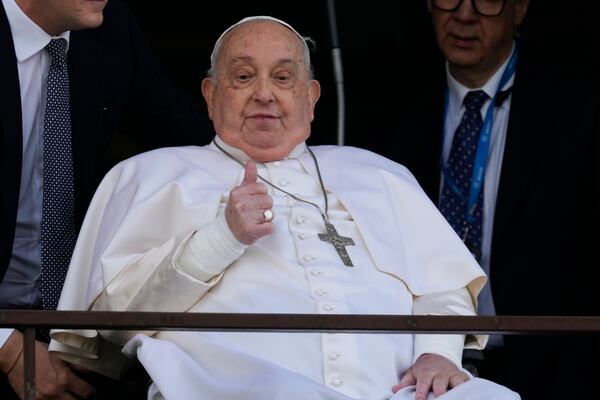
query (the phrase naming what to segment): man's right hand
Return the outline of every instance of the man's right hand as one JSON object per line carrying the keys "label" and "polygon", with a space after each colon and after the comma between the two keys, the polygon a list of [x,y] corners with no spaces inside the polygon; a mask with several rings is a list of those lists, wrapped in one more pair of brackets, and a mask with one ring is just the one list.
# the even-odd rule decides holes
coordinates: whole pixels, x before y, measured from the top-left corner
{"label": "man's right hand", "polygon": [[273,204],[273,200],[267,193],[267,188],[265,184],[257,182],[257,169],[255,161],[248,161],[245,167],[244,178],[240,186],[236,187],[231,191],[225,211],[226,220],[234,236],[242,243],[248,245],[252,244],[262,237],[271,234],[274,228],[273,222],[265,222],[264,211],[271,208]]}
{"label": "man's right hand", "polygon": [[415,400],[426,400],[431,391],[436,398],[469,380],[469,377],[463,372],[450,360],[438,354],[427,353],[422,355],[416,360],[414,365],[408,369],[402,377],[399,383],[392,388],[392,392],[395,393],[404,387],[416,385]]}
{"label": "man's right hand", "polygon": [[[56,399],[93,398],[96,394],[94,388],[74,374],[66,363],[48,352],[48,345],[37,340],[35,345],[36,385],[36,399]],[[2,368],[2,373],[7,374],[7,378],[13,389],[20,398],[24,398],[24,382],[23,355],[22,351],[23,345],[23,336],[19,331],[15,330],[0,350],[0,364]],[[19,358],[13,363],[17,354]]]}

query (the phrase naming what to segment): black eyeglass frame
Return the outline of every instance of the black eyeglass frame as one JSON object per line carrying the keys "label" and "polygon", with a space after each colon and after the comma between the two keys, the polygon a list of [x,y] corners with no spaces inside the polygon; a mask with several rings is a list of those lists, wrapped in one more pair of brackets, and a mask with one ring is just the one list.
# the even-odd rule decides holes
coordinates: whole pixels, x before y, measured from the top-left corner
{"label": "black eyeglass frame", "polygon": [[[482,16],[489,17],[494,17],[498,16],[502,14],[505,8],[506,4],[508,0],[502,0],[502,5],[499,12],[494,14],[487,14],[483,13],[478,9],[476,3],[478,2],[475,0],[470,0],[474,10],[478,14]],[[462,4],[464,0],[458,0],[456,6],[452,8],[443,8],[436,4],[438,0],[432,0],[431,4],[434,8],[442,11],[453,12],[457,10]]]}

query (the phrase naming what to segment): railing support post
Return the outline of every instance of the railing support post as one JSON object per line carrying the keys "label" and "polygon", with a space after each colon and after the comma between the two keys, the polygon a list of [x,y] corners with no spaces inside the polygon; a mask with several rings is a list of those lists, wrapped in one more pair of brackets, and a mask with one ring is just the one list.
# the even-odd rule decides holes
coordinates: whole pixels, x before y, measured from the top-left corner
{"label": "railing support post", "polygon": [[35,356],[36,336],[34,327],[29,327],[24,329],[24,400],[36,400],[35,363]]}

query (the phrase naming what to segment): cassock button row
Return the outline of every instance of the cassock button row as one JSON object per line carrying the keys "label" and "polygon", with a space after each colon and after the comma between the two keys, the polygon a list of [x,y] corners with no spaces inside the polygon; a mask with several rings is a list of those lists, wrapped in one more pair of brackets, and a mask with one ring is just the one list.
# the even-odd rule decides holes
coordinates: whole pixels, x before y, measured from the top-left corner
{"label": "cassock button row", "polygon": [[283,178],[278,181],[279,185],[283,186],[287,186],[290,182],[290,181],[284,178]]}
{"label": "cassock button row", "polygon": [[304,255],[303,258],[304,261],[311,261],[315,259],[316,259],[316,258],[312,256],[307,254],[308,255]]}
{"label": "cassock button row", "polygon": [[342,355],[338,352],[330,352],[328,356],[329,360],[333,361],[337,361],[340,357]]}
{"label": "cassock button row", "polygon": [[311,274],[315,276],[319,276],[323,275],[323,271],[322,271],[318,269],[312,269],[311,272]]}
{"label": "cassock button row", "polygon": [[298,236],[298,237],[300,240],[304,240],[308,238],[309,236],[309,235],[304,233],[300,233]]}
{"label": "cassock button row", "polygon": [[331,384],[334,386],[338,387],[342,385],[343,385],[344,381],[340,378],[334,378],[331,380]]}
{"label": "cassock button row", "polygon": [[329,294],[329,292],[323,289],[318,289],[314,292],[319,296],[323,296]]}
{"label": "cassock button row", "polygon": [[332,305],[328,304],[324,304],[322,307],[323,310],[328,311],[332,311],[336,308]]}

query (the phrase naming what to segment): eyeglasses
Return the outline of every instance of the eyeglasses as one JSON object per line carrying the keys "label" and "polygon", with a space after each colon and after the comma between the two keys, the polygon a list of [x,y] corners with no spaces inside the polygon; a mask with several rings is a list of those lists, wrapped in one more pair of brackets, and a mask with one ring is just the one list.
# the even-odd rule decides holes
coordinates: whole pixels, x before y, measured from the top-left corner
{"label": "eyeglasses", "polygon": [[[508,0],[470,0],[473,7],[476,13],[483,16],[492,17],[500,15],[503,11]],[[432,4],[434,8],[444,11],[456,11],[462,4],[464,0],[432,0]]]}

